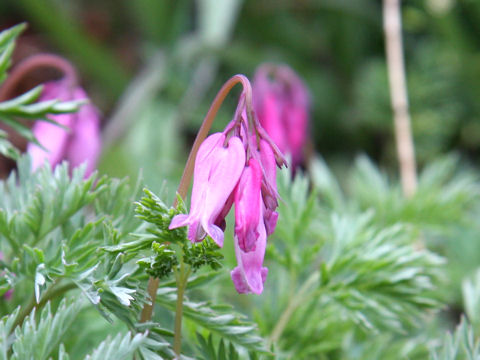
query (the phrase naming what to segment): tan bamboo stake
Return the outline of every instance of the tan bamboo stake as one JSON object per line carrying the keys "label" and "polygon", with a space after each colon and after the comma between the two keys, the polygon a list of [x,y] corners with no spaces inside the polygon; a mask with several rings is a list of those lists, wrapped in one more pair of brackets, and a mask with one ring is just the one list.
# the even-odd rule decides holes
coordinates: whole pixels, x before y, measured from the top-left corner
{"label": "tan bamboo stake", "polygon": [[405,196],[410,197],[415,193],[417,186],[417,179],[415,155],[410,116],[408,106],[408,101],[402,40],[401,25],[401,11],[400,4],[401,0],[383,0],[383,13],[387,66],[390,89],[391,104],[393,112],[397,153],[399,162],[402,188]]}

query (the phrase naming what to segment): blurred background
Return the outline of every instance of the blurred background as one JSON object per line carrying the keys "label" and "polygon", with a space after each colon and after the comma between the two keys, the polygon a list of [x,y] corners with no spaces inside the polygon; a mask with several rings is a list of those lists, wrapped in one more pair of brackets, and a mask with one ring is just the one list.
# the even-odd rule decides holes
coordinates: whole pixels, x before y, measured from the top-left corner
{"label": "blurred background", "polygon": [[[147,184],[156,188],[165,179],[176,179],[181,171],[187,150],[213,98],[223,82],[236,73],[243,73],[250,77],[261,62],[287,63],[304,79],[309,88],[312,100],[311,133],[316,150],[339,170],[359,153],[366,153],[390,172],[397,171],[384,51],[381,5],[379,0],[199,0],[195,1],[179,0],[67,0],[1,0],[0,5],[0,28],[4,29],[20,22],[28,22],[29,28],[19,40],[14,61],[39,52],[51,52],[63,55],[78,67],[84,87],[103,114],[104,148],[100,170],[115,176],[129,175],[136,179],[140,167]],[[480,149],[480,38],[480,2],[473,0],[403,0],[404,39],[409,95],[418,162],[421,166],[439,154],[456,150],[466,159],[474,159]],[[232,113],[236,96],[230,96],[221,111],[216,127],[223,128]]]}

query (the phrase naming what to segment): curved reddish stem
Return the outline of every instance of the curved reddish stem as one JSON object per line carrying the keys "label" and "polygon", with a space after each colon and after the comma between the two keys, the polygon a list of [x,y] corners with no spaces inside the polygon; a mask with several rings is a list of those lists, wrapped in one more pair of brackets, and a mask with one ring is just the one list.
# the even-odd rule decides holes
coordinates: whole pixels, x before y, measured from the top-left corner
{"label": "curved reddish stem", "polygon": [[57,55],[51,54],[37,54],[39,55],[34,55],[24,60],[17,65],[9,75],[3,84],[0,88],[0,102],[3,101],[8,100],[18,84],[24,77],[33,70],[42,67],[48,67],[55,68],[64,73],[66,79],[67,79],[73,87],[78,83],[78,77],[75,69],[69,61]]}
{"label": "curved reddish stem", "polygon": [[[217,113],[221,105],[228,94],[236,84],[241,83],[244,90],[247,115],[250,123],[253,123],[252,89],[249,80],[243,75],[238,74],[229,79],[222,87],[217,94],[198,132],[190,153],[179,185],[177,191],[180,196],[185,199],[189,188],[193,173],[196,155],[201,144],[207,136]],[[175,200],[174,207],[177,207],[177,200]]]}

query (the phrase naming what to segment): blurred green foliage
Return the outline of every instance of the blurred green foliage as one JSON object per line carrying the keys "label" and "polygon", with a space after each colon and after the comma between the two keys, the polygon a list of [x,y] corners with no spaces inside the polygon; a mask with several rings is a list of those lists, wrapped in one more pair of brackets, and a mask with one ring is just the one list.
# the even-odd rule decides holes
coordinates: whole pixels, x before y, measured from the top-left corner
{"label": "blurred green foliage", "polygon": [[[118,1],[67,1],[44,0],[41,5],[36,0],[5,0],[0,6],[0,25],[23,21],[30,22],[29,34],[36,48],[64,53],[76,62],[96,100],[103,108],[107,121],[116,108],[115,103],[135,74],[141,70],[156,48],[166,55],[165,71],[152,99],[151,110],[140,111],[130,117],[124,133],[130,133],[132,127],[158,130],[146,132],[161,137],[161,128],[171,120],[186,137],[187,144],[220,84],[236,72],[252,75],[257,65],[266,61],[289,63],[304,79],[310,88],[312,103],[312,136],[317,149],[328,159],[339,156],[348,159],[358,152],[364,152],[394,170],[396,166],[384,55],[380,1],[366,0],[349,1],[235,0],[216,2],[211,0],[181,1],[160,0]],[[403,1],[404,38],[410,102],[418,157],[421,165],[446,150],[457,149],[467,156],[478,155],[480,148],[480,107],[477,100],[480,94],[479,40],[480,2],[468,0],[423,0],[419,1]],[[132,141],[137,144],[125,151],[117,148],[115,153],[127,164],[132,162],[128,153],[138,154],[139,136],[148,144],[149,138],[137,133]],[[123,169],[123,175],[143,165],[134,163]],[[117,159],[109,153],[108,162]],[[152,117],[159,120],[147,125]]]}

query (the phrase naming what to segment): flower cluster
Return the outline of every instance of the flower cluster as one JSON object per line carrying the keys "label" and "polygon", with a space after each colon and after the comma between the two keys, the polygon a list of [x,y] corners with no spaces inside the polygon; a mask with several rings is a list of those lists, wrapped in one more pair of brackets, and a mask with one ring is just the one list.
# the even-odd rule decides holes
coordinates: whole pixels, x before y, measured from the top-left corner
{"label": "flower cluster", "polygon": [[259,67],[256,71],[253,84],[254,100],[254,107],[261,124],[282,152],[291,156],[292,166],[294,168],[301,164],[304,156],[303,152],[307,139],[307,134],[309,119],[309,104],[308,93],[301,79],[295,74],[293,70],[286,66],[278,66],[266,64]]}
{"label": "flower cluster", "polygon": [[[67,160],[72,168],[86,162],[85,178],[89,176],[94,169],[101,149],[100,126],[100,117],[97,109],[92,104],[84,104],[77,113],[51,115],[49,118],[66,127],[70,130],[44,121],[37,121],[33,127],[33,132],[42,147],[30,142],[26,150],[31,156],[33,170],[37,169],[47,160],[53,168],[63,160]],[[45,83],[40,99],[42,101],[57,99],[67,101],[86,99],[87,96],[83,89],[78,86],[72,86],[69,77],[60,80]]]}
{"label": "flower cluster", "polygon": [[278,205],[278,195],[276,185],[276,167],[285,164],[281,153],[260,125],[253,112],[247,116],[245,97],[242,95],[233,120],[222,133],[215,133],[206,138],[200,147],[196,155],[190,213],[178,215],[173,218],[169,228],[172,229],[188,225],[188,238],[193,242],[202,241],[207,234],[222,248],[224,240],[225,218],[234,204],[235,206],[235,231],[234,238],[238,266],[230,273],[237,292],[261,294],[268,270],[263,264],[268,234],[272,234],[275,228],[278,216],[276,209]]}

